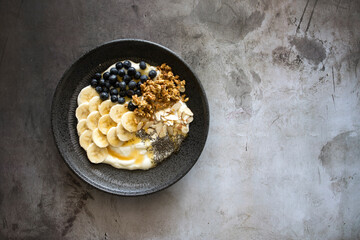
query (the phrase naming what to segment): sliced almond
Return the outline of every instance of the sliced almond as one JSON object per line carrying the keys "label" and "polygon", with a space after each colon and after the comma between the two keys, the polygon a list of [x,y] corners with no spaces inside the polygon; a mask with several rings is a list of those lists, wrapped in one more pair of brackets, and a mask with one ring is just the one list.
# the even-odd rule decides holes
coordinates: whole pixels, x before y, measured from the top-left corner
{"label": "sliced almond", "polygon": [[157,133],[157,134],[161,134],[160,133],[162,129],[163,125],[161,122],[155,125],[155,129]]}
{"label": "sliced almond", "polygon": [[149,128],[145,130],[146,133],[150,135],[153,133],[154,133],[155,130],[151,128]]}
{"label": "sliced almond", "polygon": [[138,131],[143,127],[144,123],[143,122],[139,122],[137,126],[137,131]]}
{"label": "sliced almond", "polygon": [[149,121],[148,123],[147,121],[143,127],[145,130],[147,129],[155,123],[153,121]]}
{"label": "sliced almond", "polygon": [[164,124],[159,134],[159,137],[162,138],[166,136],[167,130],[167,126],[165,125]]}
{"label": "sliced almond", "polygon": [[172,126],[168,126],[167,129],[169,135],[172,136],[174,132],[174,130]]}
{"label": "sliced almond", "polygon": [[155,117],[157,121],[160,121],[161,120],[161,116],[165,113],[163,111],[159,111],[155,113]]}
{"label": "sliced almond", "polygon": [[145,123],[149,121],[147,118],[143,118],[142,117],[141,122]]}
{"label": "sliced almond", "polygon": [[187,115],[192,116],[193,116],[193,112],[187,107],[182,111],[185,112]]}
{"label": "sliced almond", "polygon": [[187,134],[189,131],[189,127],[187,126],[182,126],[181,130],[183,134]]}
{"label": "sliced almond", "polygon": [[184,113],[183,114],[182,118],[186,123],[187,120],[190,116]]}
{"label": "sliced almond", "polygon": [[178,102],[174,104],[171,108],[172,111],[176,111],[179,110],[180,106],[181,108],[181,104],[182,103]]}
{"label": "sliced almond", "polygon": [[173,126],[174,125],[174,121],[167,121],[163,123],[168,126]]}
{"label": "sliced almond", "polygon": [[188,119],[187,117],[186,123],[188,124],[192,122],[193,121],[193,117],[189,117]]}
{"label": "sliced almond", "polygon": [[163,118],[167,119],[165,120],[174,121],[178,121],[179,120],[178,116],[174,115],[169,115]]}

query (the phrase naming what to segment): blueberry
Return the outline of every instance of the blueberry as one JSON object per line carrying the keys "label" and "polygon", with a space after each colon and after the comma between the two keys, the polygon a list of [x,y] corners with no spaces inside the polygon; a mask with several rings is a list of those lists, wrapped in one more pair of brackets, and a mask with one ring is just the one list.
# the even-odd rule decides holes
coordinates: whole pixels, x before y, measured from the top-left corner
{"label": "blueberry", "polygon": [[119,61],[116,65],[116,69],[120,70],[121,69],[123,68],[123,64],[120,62]]}
{"label": "blueberry", "polygon": [[115,75],[110,75],[109,78],[109,82],[112,86],[113,85],[115,84],[117,80],[117,76]]}
{"label": "blueberry", "polygon": [[121,90],[126,90],[126,84],[123,80],[122,82],[119,82],[120,91]]}
{"label": "blueberry", "polygon": [[127,73],[129,76],[134,76],[136,72],[136,71],[134,67],[129,67]]}
{"label": "blueberry", "polygon": [[134,94],[134,91],[129,89],[129,90],[126,91],[126,95],[131,98]]}
{"label": "blueberry", "polygon": [[99,93],[101,93],[103,90],[101,86],[98,86],[94,89]]}
{"label": "blueberry", "polygon": [[136,72],[134,76],[134,79],[140,79],[141,75],[141,73],[140,72]]}
{"label": "blueberry", "polygon": [[105,80],[104,79],[100,79],[99,84],[101,86],[105,86]]}
{"label": "blueberry", "polygon": [[141,90],[140,91],[139,89],[135,91],[135,93],[137,96],[141,96],[142,95]]}
{"label": "blueberry", "polygon": [[105,72],[103,75],[103,78],[106,80],[109,78],[110,74],[109,72]]}
{"label": "blueberry", "polygon": [[116,81],[114,87],[116,88],[120,88],[120,82],[118,81]]}
{"label": "blueberry", "polygon": [[109,95],[107,92],[101,92],[100,95],[101,100],[105,100],[108,99]]}
{"label": "blueberry", "polygon": [[125,97],[126,95],[126,91],[124,90],[119,92],[120,97]]}
{"label": "blueberry", "polygon": [[118,74],[118,70],[114,67],[110,69],[110,74],[118,75],[116,74]]}
{"label": "blueberry", "polygon": [[118,93],[117,89],[115,88],[114,88],[110,90],[110,94],[113,95],[117,95]]}
{"label": "blueberry", "polygon": [[149,71],[149,74],[148,74],[151,79],[155,77],[156,77],[157,73],[155,70],[153,70]]}
{"label": "blueberry", "polygon": [[138,83],[137,81],[137,87],[136,85],[137,89],[141,89],[141,84],[142,84],[140,80]]}
{"label": "blueberry", "polygon": [[129,75],[125,75],[123,78],[123,82],[124,80],[127,85],[131,80],[131,77]]}
{"label": "blueberry", "polygon": [[101,78],[101,73],[95,73],[94,78],[98,80],[102,79]]}
{"label": "blueberry", "polygon": [[131,80],[128,84],[129,89],[134,89],[136,87],[137,83],[133,80]]}
{"label": "blueberry", "polygon": [[111,87],[111,83],[108,81],[105,82],[105,87],[109,89]]}
{"label": "blueberry", "polygon": [[92,79],[91,81],[91,85],[94,89],[98,84],[98,80],[96,79]]}
{"label": "blueberry", "polygon": [[104,86],[103,88],[102,86],[102,91],[104,92],[108,92],[110,90],[108,88]]}
{"label": "blueberry", "polygon": [[145,68],[146,70],[146,63],[144,61],[140,61],[139,66],[140,68],[144,70]]}
{"label": "blueberry", "polygon": [[119,97],[118,100],[119,105],[120,104],[124,104],[125,102],[125,98],[123,97]]}
{"label": "blueberry", "polygon": [[132,103],[132,102],[131,100],[128,104],[128,108],[130,111],[134,111],[137,107],[136,105]]}
{"label": "blueberry", "polygon": [[118,74],[121,78],[122,77],[125,75],[125,70],[124,69],[120,69],[118,72]]}
{"label": "blueberry", "polygon": [[111,102],[117,102],[118,100],[118,99],[117,95],[111,95]]}
{"label": "blueberry", "polygon": [[131,62],[127,60],[126,60],[123,62],[123,66],[125,69],[129,69],[127,68],[131,67]]}
{"label": "blueberry", "polygon": [[148,77],[146,75],[142,75],[140,78],[141,82],[144,83],[148,80]]}

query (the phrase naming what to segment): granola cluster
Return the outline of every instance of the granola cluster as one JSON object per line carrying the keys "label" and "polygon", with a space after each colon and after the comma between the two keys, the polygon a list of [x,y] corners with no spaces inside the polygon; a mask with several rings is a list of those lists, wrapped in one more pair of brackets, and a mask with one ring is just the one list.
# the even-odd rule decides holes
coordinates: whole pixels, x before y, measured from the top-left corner
{"label": "granola cluster", "polygon": [[171,67],[164,63],[156,69],[160,71],[159,76],[154,79],[150,79],[141,85],[142,96],[132,95],[133,103],[138,106],[134,111],[136,115],[140,117],[144,117],[150,119],[154,119],[154,113],[159,110],[167,108],[171,106],[180,100],[186,103],[188,100],[183,93],[185,92],[185,80],[180,80],[178,75],[174,75],[172,71]]}

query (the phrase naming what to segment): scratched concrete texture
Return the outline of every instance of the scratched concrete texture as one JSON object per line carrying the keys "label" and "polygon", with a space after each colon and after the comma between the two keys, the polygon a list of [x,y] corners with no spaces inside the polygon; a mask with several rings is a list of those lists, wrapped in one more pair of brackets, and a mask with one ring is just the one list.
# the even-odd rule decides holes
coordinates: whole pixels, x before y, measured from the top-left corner
{"label": "scratched concrete texture", "polygon": [[[360,2],[355,0],[312,0],[286,1],[232,0],[100,1],[90,0],[70,1],[0,0],[0,7],[0,220],[0,239],[360,239],[360,64]],[[51,131],[50,120],[51,101],[56,85],[66,69],[85,52],[104,42],[120,38],[139,38],[157,42],[175,51],[189,63],[200,78],[208,97],[211,115],[209,136],[204,151],[194,168],[180,181],[166,190],[147,196],[132,198],[119,197],[102,192],[81,181],[65,164],[56,148]]]}

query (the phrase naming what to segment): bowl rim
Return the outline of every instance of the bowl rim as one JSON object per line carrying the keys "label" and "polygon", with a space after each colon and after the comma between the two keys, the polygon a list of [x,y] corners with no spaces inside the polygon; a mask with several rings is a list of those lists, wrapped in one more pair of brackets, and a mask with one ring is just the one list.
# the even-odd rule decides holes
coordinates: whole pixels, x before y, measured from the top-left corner
{"label": "bowl rim", "polygon": [[[52,133],[55,143],[57,149],[67,166],[79,177],[85,182],[90,185],[104,192],[119,196],[130,197],[143,196],[152,194],[163,190],[170,187],[184,177],[193,167],[200,157],[206,145],[208,135],[209,131],[210,119],[209,106],[206,94],[204,88],[194,70],[177,54],[173,51],[168,48],[157,43],[146,40],[133,38],[126,38],[122,39],[117,39],[105,42],[97,45],[89,50],[86,51],[79,57],[73,62],[70,65],[62,75],[60,79],[57,84],[52,97],[51,110],[51,125]],[[204,143],[203,147],[199,153],[197,158],[189,167],[189,168],[178,177],[164,185],[159,187],[140,192],[128,192],[126,193],[112,190],[103,186],[88,178],[75,168],[65,156],[64,149],[60,148],[59,143],[55,129],[54,120],[56,116],[55,105],[55,100],[58,99],[59,89],[63,82],[67,77],[72,70],[74,65],[86,58],[88,54],[96,51],[100,48],[120,42],[140,42],[155,46],[163,49],[168,52],[174,56],[184,64],[192,73],[195,77],[199,85],[201,92],[203,96],[204,110],[204,114],[207,115],[207,122],[203,125],[205,125]]]}

